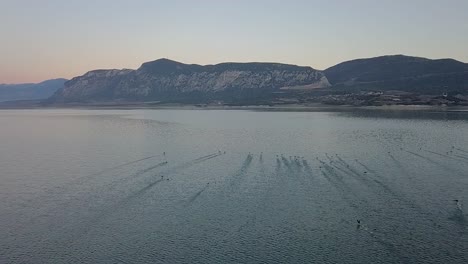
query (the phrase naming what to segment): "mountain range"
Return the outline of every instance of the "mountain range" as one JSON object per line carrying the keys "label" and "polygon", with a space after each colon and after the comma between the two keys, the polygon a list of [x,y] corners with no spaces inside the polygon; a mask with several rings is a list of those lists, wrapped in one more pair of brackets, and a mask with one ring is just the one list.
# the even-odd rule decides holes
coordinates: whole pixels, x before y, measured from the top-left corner
{"label": "mountain range", "polygon": [[227,100],[235,98],[254,98],[266,96],[278,90],[293,89],[312,89],[330,87],[329,83],[323,72],[307,67],[275,63],[225,63],[204,66],[192,64],[186,64],[166,59],[161,59],[145,63],[137,70],[95,70],[66,82],[64,88],[60,89],[51,99],[55,102],[121,101],[163,101],[192,102],[202,100]]}
{"label": "mountain range", "polygon": [[37,83],[15,84],[0,84],[0,102],[19,100],[35,100],[46,99],[53,95],[58,89],[62,88],[67,80],[65,79],[53,79]]}
{"label": "mountain range", "polygon": [[[400,55],[391,55],[372,58],[360,59],[340,63],[323,71],[308,67],[276,63],[224,63],[213,65],[186,64],[166,59],[161,59],[144,63],[137,70],[125,69],[93,70],[67,81],[62,79],[54,80],[54,84],[43,90],[43,95],[51,95],[46,102],[50,104],[70,104],[144,102],[211,103],[211,102],[252,104],[272,102],[279,99],[292,98],[299,100],[320,96],[338,94],[359,94],[377,92],[397,91],[420,95],[435,95],[447,94],[468,95],[468,64],[451,59],[440,59],[436,60]],[[26,88],[17,87],[17,93],[25,95],[21,98],[40,98],[32,93],[20,92]],[[25,86],[30,90],[35,90],[29,86]]]}

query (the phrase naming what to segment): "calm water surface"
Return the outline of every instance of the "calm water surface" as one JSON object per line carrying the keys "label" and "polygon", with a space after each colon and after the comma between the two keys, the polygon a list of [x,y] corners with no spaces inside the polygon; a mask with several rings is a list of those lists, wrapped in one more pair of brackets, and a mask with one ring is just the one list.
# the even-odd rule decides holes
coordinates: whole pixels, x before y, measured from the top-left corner
{"label": "calm water surface", "polygon": [[162,110],[1,110],[0,116],[0,263],[340,263],[468,263],[468,207],[462,203],[468,201],[468,113],[404,112],[284,112]]}

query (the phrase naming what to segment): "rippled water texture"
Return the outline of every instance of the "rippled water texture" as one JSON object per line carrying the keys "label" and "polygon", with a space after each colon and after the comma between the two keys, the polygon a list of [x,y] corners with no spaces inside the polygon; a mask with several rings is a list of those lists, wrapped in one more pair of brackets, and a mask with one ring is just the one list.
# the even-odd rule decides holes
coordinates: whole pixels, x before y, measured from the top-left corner
{"label": "rippled water texture", "polygon": [[0,110],[0,263],[343,263],[468,263],[468,113],[404,112],[361,111],[357,112],[284,112],[165,110]]}

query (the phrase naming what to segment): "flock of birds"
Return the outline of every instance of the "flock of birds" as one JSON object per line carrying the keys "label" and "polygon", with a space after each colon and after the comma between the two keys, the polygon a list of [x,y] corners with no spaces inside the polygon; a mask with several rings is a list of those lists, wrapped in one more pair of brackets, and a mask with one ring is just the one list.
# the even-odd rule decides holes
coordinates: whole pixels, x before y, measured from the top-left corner
{"label": "flock of birds", "polygon": [[[286,156],[283,154],[276,155],[277,162],[280,162],[282,160],[288,160],[297,164],[297,165],[301,165],[301,161],[305,166],[307,163],[307,161],[304,156]],[[456,208],[460,213],[463,213],[463,209],[462,200],[460,199],[454,199],[451,201],[455,202]],[[461,149],[459,149],[454,146],[452,146],[451,150],[447,151],[445,155],[452,155],[454,154],[454,150],[457,150],[465,152],[465,151]],[[361,229],[363,226],[362,219],[356,219],[357,227],[357,229]],[[248,158],[252,159],[254,157],[254,153],[249,152],[248,154]],[[263,162],[263,153],[262,151],[259,155],[259,160]],[[226,154],[226,151],[224,151],[218,150],[218,155]],[[163,152],[163,156],[166,157],[166,152]],[[365,174],[369,173],[367,171],[363,171],[364,175]],[[169,162],[167,160],[163,162],[166,164]],[[164,179],[164,176],[162,174],[161,179]],[[168,181],[171,179],[167,178],[165,179]],[[402,148],[400,148],[401,151],[405,150]],[[208,181],[207,185],[211,184]],[[315,158],[320,161],[318,157]],[[419,150],[423,150],[421,147]],[[323,166],[319,166],[320,169]],[[438,153],[433,152],[437,155]],[[332,159],[330,162],[333,163]],[[389,154],[392,152],[388,152]],[[348,166],[349,169],[349,165],[345,165]],[[468,152],[468,151],[466,151],[467,154]],[[335,155],[338,156],[338,154]]]}

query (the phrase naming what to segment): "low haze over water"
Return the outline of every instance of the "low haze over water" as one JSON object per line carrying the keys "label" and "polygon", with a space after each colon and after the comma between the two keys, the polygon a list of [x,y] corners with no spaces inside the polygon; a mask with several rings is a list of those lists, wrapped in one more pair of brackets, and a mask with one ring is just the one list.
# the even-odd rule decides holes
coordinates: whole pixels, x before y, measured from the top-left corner
{"label": "low haze over water", "polygon": [[468,112],[382,111],[318,112],[277,112],[201,110],[58,110],[1,110],[0,118],[0,263],[390,263],[468,263],[468,187]]}

